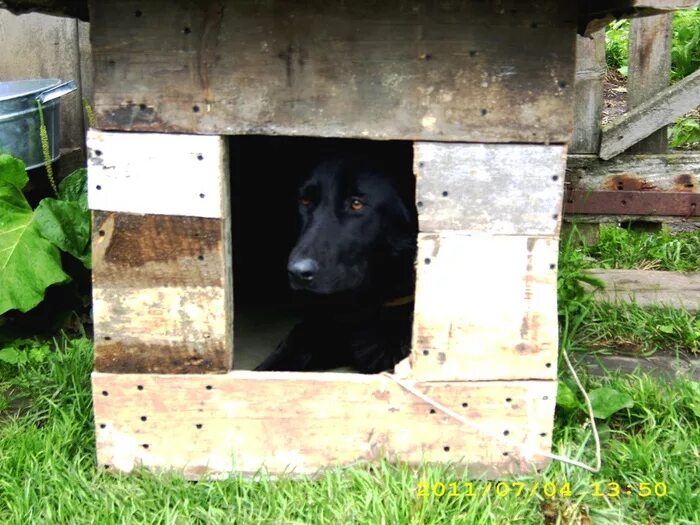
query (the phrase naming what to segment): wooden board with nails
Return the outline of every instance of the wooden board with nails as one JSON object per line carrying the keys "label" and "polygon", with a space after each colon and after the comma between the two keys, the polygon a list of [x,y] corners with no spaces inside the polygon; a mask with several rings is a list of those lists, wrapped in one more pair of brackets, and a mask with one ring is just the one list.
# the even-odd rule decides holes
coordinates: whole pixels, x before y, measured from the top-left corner
{"label": "wooden board with nails", "polygon": [[250,476],[262,472],[274,475],[316,474],[320,470],[384,457],[414,464],[451,462],[468,470],[469,476],[495,477],[508,473],[526,473],[546,465],[548,459],[536,454],[531,457],[521,448],[550,450],[556,387],[556,381],[407,383],[468,420],[466,425],[428,404],[387,377],[336,373],[268,373],[234,372],[224,375],[92,374],[99,466],[127,473],[140,465],[154,470],[177,468],[188,478],[225,477],[233,470]]}
{"label": "wooden board with nails", "polygon": [[445,4],[418,0],[333,2],[244,1],[188,2],[106,0],[92,3],[90,13],[95,65],[95,111],[100,129],[193,133],[293,135],[442,141],[560,143],[567,141],[572,129],[575,49],[575,5],[556,1],[452,2]]}
{"label": "wooden board with nails", "polygon": [[233,299],[230,220],[229,178],[226,145],[221,137],[128,133],[109,133],[91,131],[88,138],[90,160],[88,170],[89,203],[93,210],[93,300],[96,370],[114,372],[152,372],[169,373],[222,372],[230,370],[232,361]]}

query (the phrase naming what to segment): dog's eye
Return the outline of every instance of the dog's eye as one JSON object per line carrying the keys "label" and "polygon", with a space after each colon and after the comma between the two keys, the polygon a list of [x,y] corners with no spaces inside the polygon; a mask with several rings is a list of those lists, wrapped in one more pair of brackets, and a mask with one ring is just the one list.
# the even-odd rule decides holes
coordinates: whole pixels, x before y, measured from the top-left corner
{"label": "dog's eye", "polygon": [[365,207],[365,203],[356,198],[354,198],[350,200],[350,206],[352,210],[356,211],[360,210]]}
{"label": "dog's eye", "polygon": [[300,197],[299,200],[299,202],[302,206],[307,207],[311,204],[311,199],[310,199],[306,197]]}

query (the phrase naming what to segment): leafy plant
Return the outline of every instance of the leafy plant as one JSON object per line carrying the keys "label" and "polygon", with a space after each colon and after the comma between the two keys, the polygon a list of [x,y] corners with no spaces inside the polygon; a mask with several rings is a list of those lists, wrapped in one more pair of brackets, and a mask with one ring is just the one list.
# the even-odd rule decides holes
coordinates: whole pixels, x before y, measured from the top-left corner
{"label": "leafy plant", "polygon": [[27,364],[37,365],[43,363],[51,352],[50,347],[48,343],[44,342],[38,342],[31,340],[16,340],[10,345],[0,349],[0,361],[9,365],[14,365],[19,366]]}
{"label": "leafy plant", "polygon": [[602,288],[604,285],[602,281],[586,273],[586,269],[592,266],[585,249],[580,249],[576,247],[580,242],[580,235],[575,225],[574,225],[566,238],[560,251],[557,290],[560,320],[566,325],[569,321],[575,321],[577,317],[584,316],[593,303],[593,294],[585,285],[595,288]]}
{"label": "leafy plant", "polygon": [[691,147],[700,144],[700,118],[684,117],[676,121],[671,128],[671,132],[670,143],[672,147],[676,148],[684,146]]}
{"label": "leafy plant", "polygon": [[[700,8],[675,11],[673,18],[671,61],[671,81],[677,81],[689,75],[700,67]],[[629,20],[618,20],[610,24],[606,30],[606,62],[609,68],[615,69],[624,76],[628,75],[629,53]]]}
{"label": "leafy plant", "polygon": [[674,82],[687,76],[700,68],[700,8],[685,10],[675,12],[673,20],[672,51],[672,70],[671,77]]}
{"label": "leafy plant", "polygon": [[[635,405],[633,399],[626,393],[621,392],[608,386],[603,386],[594,389],[587,393],[593,409],[593,414],[596,419],[608,420],[615,413],[625,408],[631,408]],[[587,410],[583,402],[578,396],[575,389],[566,381],[560,381],[558,387],[557,398],[556,402],[559,407],[566,410],[588,414]]]}
{"label": "leafy plant", "polygon": [[609,68],[617,70],[621,74],[626,77],[628,73],[628,61],[629,53],[628,49],[629,33],[629,20],[624,19],[613,22],[608,26],[606,33],[606,62]]}
{"label": "leafy plant", "polygon": [[0,315],[14,309],[25,312],[33,308],[42,301],[46,288],[52,285],[69,282],[71,278],[62,268],[59,250],[65,251],[83,263],[88,269],[91,265],[89,239],[90,218],[87,204],[86,169],[79,169],[64,179],[59,186],[57,198],[44,198],[33,211],[22,192],[29,180],[23,161],[5,154],[0,156]]}

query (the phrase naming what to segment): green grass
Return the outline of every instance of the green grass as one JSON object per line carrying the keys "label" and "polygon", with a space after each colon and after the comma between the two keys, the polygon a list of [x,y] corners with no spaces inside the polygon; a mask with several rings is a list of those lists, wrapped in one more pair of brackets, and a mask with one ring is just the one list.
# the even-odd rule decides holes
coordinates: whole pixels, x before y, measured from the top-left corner
{"label": "green grass", "polygon": [[[498,496],[482,482],[474,482],[475,496],[441,496],[418,497],[417,488],[419,481],[449,483],[461,480],[447,467],[424,467],[415,472],[404,465],[382,462],[373,468],[361,467],[331,470],[317,479],[245,480],[235,477],[222,481],[187,482],[176,474],[155,475],[144,471],[125,476],[96,471],[89,377],[92,364],[91,346],[88,340],[59,341],[45,360],[16,365],[0,365],[6,408],[0,415],[0,524],[48,523],[85,524],[293,523],[424,524],[453,523],[487,524],[648,523],[690,524],[700,522],[700,388],[690,381],[656,382],[646,377],[585,379],[588,389],[605,383],[635,399],[635,406],[617,413],[603,427],[603,472],[596,474],[555,462],[545,472],[520,478],[527,492],[516,497],[514,485],[505,497]],[[554,439],[556,452],[592,462],[590,431],[581,412],[558,412]],[[666,483],[668,495],[643,498],[637,493],[641,483]],[[594,496],[596,482],[602,492],[611,490],[607,483],[633,486],[635,494],[615,496]],[[543,496],[544,483],[558,492],[553,498]],[[537,482],[540,487],[533,496],[527,495]],[[568,486],[571,495],[560,494]]]}
{"label": "green grass", "polygon": [[[122,475],[96,470],[90,379],[93,346],[86,338],[68,339],[61,337],[50,343],[22,340],[0,346],[0,524],[227,524],[231,523],[294,524],[575,524],[700,523],[700,384],[688,380],[662,381],[641,375],[605,378],[582,378],[588,391],[607,385],[635,401],[632,405],[599,422],[603,446],[603,469],[598,475],[555,461],[545,471],[516,479],[526,487],[518,497],[514,479],[506,479],[508,494],[500,496],[484,482],[473,482],[474,496],[465,495],[465,485],[459,485],[459,496],[417,495],[419,483],[435,484],[465,481],[448,466],[424,466],[416,470],[386,461],[374,465],[331,470],[314,479],[247,480],[234,476],[227,480],[188,482],[175,473],[155,474],[143,471]],[[591,250],[564,243],[559,263],[560,317],[562,321],[562,346],[574,351],[623,346],[644,354],[660,348],[697,351],[700,326],[696,317],[680,310],[598,305],[581,286],[585,269],[595,266],[698,270],[698,234],[642,234],[605,226],[598,246]],[[580,407],[580,394],[577,402],[557,407],[553,452],[593,464],[591,429]],[[668,495],[641,497],[646,485],[665,484]],[[551,498],[544,493],[545,486],[556,491]],[[617,485],[623,491],[617,496],[611,495]],[[565,369],[561,378],[570,386]]]}
{"label": "green grass", "polygon": [[605,224],[600,231],[600,240],[596,246],[586,247],[576,242],[575,231],[569,242],[563,242],[559,263],[559,291],[560,317],[575,320],[577,328],[571,336],[571,346],[576,349],[608,351],[620,351],[640,355],[649,355],[657,351],[700,353],[700,320],[697,315],[686,310],[669,307],[642,307],[634,303],[614,305],[594,302],[592,296],[584,290],[581,281],[596,286],[596,280],[587,277],[584,270],[594,268],[621,269],[648,269],[671,271],[700,271],[700,231],[672,233],[666,230],[656,233],[637,232]]}
{"label": "green grass", "polygon": [[575,346],[589,350],[599,350],[605,352],[622,352],[627,354],[648,356],[660,350],[675,353],[700,353],[700,321],[696,315],[684,310],[668,307],[642,307],[636,304],[616,305],[603,303],[592,305],[587,317],[575,335]]}
{"label": "green grass", "polygon": [[610,225],[601,226],[599,242],[596,246],[587,251],[586,256],[593,258],[592,265],[602,268],[614,269],[621,268],[678,271],[682,272],[691,271],[700,271],[700,230],[685,232],[672,233],[666,230],[651,234],[644,232],[639,232]]}

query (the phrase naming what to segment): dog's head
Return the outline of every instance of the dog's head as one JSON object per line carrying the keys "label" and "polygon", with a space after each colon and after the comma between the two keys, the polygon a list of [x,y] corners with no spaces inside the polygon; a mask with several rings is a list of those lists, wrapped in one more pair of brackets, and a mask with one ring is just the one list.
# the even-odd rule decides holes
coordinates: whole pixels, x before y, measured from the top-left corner
{"label": "dog's head", "polygon": [[381,164],[365,159],[347,156],[321,161],[313,170],[311,175],[300,187],[298,196],[301,221],[300,236],[289,257],[288,270],[291,288],[325,295],[346,292],[360,292],[387,285],[386,280],[397,280],[391,272],[406,272],[407,267],[412,268],[415,250],[417,224],[416,213],[413,203],[413,183],[411,175],[392,173]]}

